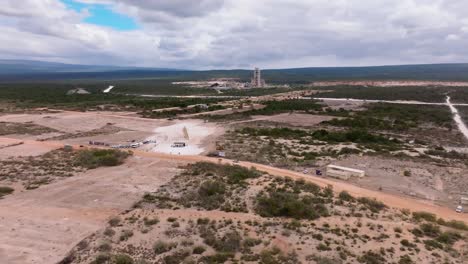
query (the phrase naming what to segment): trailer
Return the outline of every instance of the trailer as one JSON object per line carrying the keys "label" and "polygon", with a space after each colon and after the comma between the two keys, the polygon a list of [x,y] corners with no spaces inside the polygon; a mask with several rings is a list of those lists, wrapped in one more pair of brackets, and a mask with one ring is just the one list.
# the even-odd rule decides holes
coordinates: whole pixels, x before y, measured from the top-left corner
{"label": "trailer", "polygon": [[365,176],[365,171],[346,167],[345,167],[334,165],[328,165],[326,168],[326,175],[330,177],[338,178],[343,180],[347,180],[352,177],[364,178],[363,177]]}

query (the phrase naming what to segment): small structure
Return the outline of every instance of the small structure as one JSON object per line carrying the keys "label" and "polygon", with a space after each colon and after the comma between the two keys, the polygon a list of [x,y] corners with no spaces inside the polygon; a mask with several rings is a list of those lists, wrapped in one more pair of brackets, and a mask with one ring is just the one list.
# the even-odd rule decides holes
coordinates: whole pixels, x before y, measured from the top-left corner
{"label": "small structure", "polygon": [[463,205],[468,205],[468,196],[462,196],[460,199],[460,204]]}
{"label": "small structure", "polygon": [[261,88],[265,86],[265,82],[261,77],[261,70],[259,68],[255,68],[253,73],[253,77],[251,81],[251,86],[255,88]]}
{"label": "small structure", "polygon": [[351,177],[357,177],[361,178],[365,176],[365,172],[361,170],[350,168],[340,166],[332,165],[328,165],[327,168],[326,172],[327,176],[337,178],[344,180],[348,180]]}
{"label": "small structure", "polygon": [[186,143],[184,142],[175,142],[170,146],[172,147],[179,148],[186,147]]}
{"label": "small structure", "polygon": [[77,88],[75,89],[69,90],[67,93],[67,95],[72,95],[76,94],[81,95],[90,94],[90,92],[89,92],[83,88]]}

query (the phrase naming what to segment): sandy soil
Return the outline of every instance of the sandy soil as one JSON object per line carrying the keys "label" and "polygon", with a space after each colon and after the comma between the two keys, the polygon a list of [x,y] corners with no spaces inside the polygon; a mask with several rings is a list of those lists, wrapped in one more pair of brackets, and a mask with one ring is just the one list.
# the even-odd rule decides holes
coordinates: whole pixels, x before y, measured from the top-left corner
{"label": "sandy soil", "polygon": [[155,127],[168,124],[171,122],[164,120],[146,119],[123,114],[117,114],[110,112],[81,112],[63,111],[63,112],[52,114],[20,114],[0,116],[0,121],[11,122],[19,122],[23,123],[28,122],[32,122],[36,124],[55,129],[63,132],[72,133],[88,131],[101,128],[109,123],[125,129],[140,131],[152,131]]}
{"label": "sandy soil", "polygon": [[173,161],[134,157],[124,165],[118,167],[97,169],[78,176],[31,191],[11,195],[0,201],[0,258],[2,263],[16,264],[31,263],[55,263],[59,261],[80,241],[102,227],[109,218],[131,207],[133,203],[139,200],[144,192],[152,190],[165,183],[174,175],[178,173],[177,167],[180,163]]}
{"label": "sandy soil", "polygon": [[[467,168],[463,166],[459,168],[438,166],[434,164],[410,161],[401,160],[393,158],[385,158],[369,156],[358,156],[354,155],[335,162],[333,164],[350,167],[366,171],[366,175],[363,179],[351,178],[350,182],[368,189],[378,190],[380,187],[384,191],[399,195],[405,195],[419,198],[450,207],[455,208],[458,203],[461,194],[468,186],[468,181],[463,179],[468,172]],[[412,176],[404,176],[404,171],[409,171]]]}
{"label": "sandy soil", "polygon": [[44,154],[52,150],[59,148],[59,146],[52,144],[45,144],[31,140],[21,140],[17,139],[0,137],[0,159],[5,159],[5,158],[21,156],[36,156]]}
{"label": "sandy soil", "polygon": [[287,125],[308,127],[317,125],[324,121],[328,121],[337,117],[317,115],[293,113],[292,114],[288,113],[283,113],[285,114],[281,114],[270,116],[252,116],[252,121],[268,121],[287,124]]}
{"label": "sandy soil", "polygon": [[[159,127],[154,130],[154,135],[147,138],[149,140],[156,140],[157,142],[156,146],[150,145],[147,150],[161,153],[183,155],[197,155],[206,151],[204,144],[208,138],[222,129],[211,123],[205,123],[201,120],[189,120],[187,121],[179,121],[175,124],[167,126]],[[174,142],[184,142],[188,145],[185,147],[172,147]]]}

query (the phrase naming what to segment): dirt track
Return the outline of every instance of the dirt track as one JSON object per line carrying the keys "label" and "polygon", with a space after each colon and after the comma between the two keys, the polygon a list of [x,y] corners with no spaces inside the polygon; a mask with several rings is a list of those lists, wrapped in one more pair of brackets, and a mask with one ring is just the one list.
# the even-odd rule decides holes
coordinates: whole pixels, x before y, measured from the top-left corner
{"label": "dirt track", "polygon": [[[83,174],[39,189],[11,195],[0,202],[0,259],[5,263],[55,263],[65,256],[80,240],[101,228],[107,219],[131,207],[145,192],[152,191],[176,174],[178,164],[203,161],[217,163],[232,164],[232,160],[223,160],[202,156],[186,156],[145,152],[136,150],[134,157],[124,165],[117,167],[96,169]],[[296,179],[304,179],[322,186],[332,185],[335,191],[345,190],[356,196],[374,197],[391,207],[408,209],[412,211],[425,211],[433,213],[445,219],[468,221],[467,214],[457,214],[453,210],[421,201],[365,189],[344,182],[340,182],[264,165],[247,162],[239,162],[240,166],[253,167],[273,175],[286,176]],[[52,142],[25,141],[25,144],[43,145],[50,147],[61,147],[64,143]],[[220,217],[229,217],[229,214],[220,214]]]}
{"label": "dirt track", "polygon": [[[237,164],[246,167],[253,167],[261,171],[267,172],[272,175],[281,176],[287,176],[296,179],[303,179],[317,184],[323,186],[332,185],[335,191],[339,192],[345,190],[354,196],[375,198],[383,202],[389,206],[402,209],[408,209],[412,211],[424,211],[433,213],[447,220],[459,220],[468,221],[468,215],[464,214],[457,214],[454,210],[429,203],[425,201],[408,198],[365,189],[348,183],[336,181],[329,179],[308,175],[292,171],[255,163],[247,162],[240,162]],[[180,161],[193,162],[204,161],[218,163],[220,159],[201,156],[190,156],[168,155],[164,154],[135,151],[135,155],[146,157],[151,157],[163,159],[180,160]],[[232,161],[223,159],[221,162],[227,164],[232,164]]]}

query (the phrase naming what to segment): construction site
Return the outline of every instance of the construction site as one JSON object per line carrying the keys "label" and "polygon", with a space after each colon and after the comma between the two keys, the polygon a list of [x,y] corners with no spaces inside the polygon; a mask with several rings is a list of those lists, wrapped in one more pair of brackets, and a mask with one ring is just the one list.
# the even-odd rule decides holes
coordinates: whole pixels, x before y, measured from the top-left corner
{"label": "construction site", "polygon": [[[368,241],[364,234],[393,233],[395,222],[387,219],[399,219],[406,224],[401,238],[382,239],[388,247],[402,239],[412,240],[411,230],[419,225],[405,216],[406,212],[427,212],[447,221],[466,221],[465,207],[467,202],[468,170],[461,152],[450,152],[432,146],[440,143],[466,150],[460,130],[431,127],[431,133],[423,143],[415,142],[413,133],[423,136],[421,132],[392,133],[391,138],[385,134],[360,136],[334,127],[341,120],[370,111],[365,101],[316,101],[309,99],[317,92],[309,90],[248,98],[253,106],[187,115],[182,114],[173,118],[142,118],[135,112],[78,111],[40,109],[21,113],[3,113],[0,117],[3,127],[0,138],[1,184],[7,193],[1,201],[0,257],[8,263],[57,263],[70,257],[72,263],[88,263],[111,252],[125,253],[135,259],[147,257],[157,262],[180,251],[170,249],[158,256],[151,248],[156,242],[146,234],[182,245],[203,244],[208,250],[199,257],[204,259],[220,250],[216,244],[206,244],[206,230],[199,226],[191,243],[184,240],[187,235],[182,228],[195,228],[193,223],[204,217],[221,222],[230,219],[242,222],[243,227],[252,231],[241,240],[249,241],[250,236],[272,243],[286,256],[293,254],[302,263],[312,258],[310,250],[297,248],[302,232],[318,232],[314,230],[281,228],[292,221],[259,205],[273,198],[272,188],[290,188],[288,176],[302,192],[325,197],[330,187],[336,195],[326,209],[309,208],[303,212],[321,212],[328,209],[333,214],[303,215],[300,221],[310,226],[327,224],[343,230],[355,225],[361,241]],[[114,166],[78,166],[75,159],[87,151],[96,151],[97,155],[107,155],[110,150],[121,151],[127,158]],[[454,263],[464,263],[467,244],[459,240],[452,246],[461,253]],[[277,223],[268,229],[272,236],[248,225],[256,221],[264,224],[270,220]],[[423,247],[415,258],[423,262],[439,260]],[[384,226],[378,231],[359,227],[362,218],[373,226]],[[245,98],[222,102],[227,106],[238,106],[247,103]],[[260,256],[270,249],[259,244],[251,253]],[[365,255],[367,251],[348,247],[349,255]],[[320,240],[312,240],[308,242],[310,248],[322,247]],[[438,254],[448,258],[450,250],[437,249]],[[234,179],[215,178],[232,171]],[[113,238],[103,233],[111,229],[120,235]],[[336,117],[339,111],[352,111],[353,115]],[[377,249],[363,242],[361,247],[372,251]],[[288,191],[282,199],[292,199],[293,193]],[[338,237],[328,237],[332,248]],[[397,258],[404,257],[403,250],[392,255]],[[140,254],[133,250],[133,246],[143,248]],[[447,105],[448,118],[446,122],[453,122]],[[321,188],[318,195],[314,190],[315,184]],[[429,122],[419,125],[424,129],[430,126]],[[234,173],[242,168],[255,170]],[[119,218],[119,224],[111,224],[114,218]],[[345,240],[350,244],[353,238],[347,235]],[[111,158],[103,164],[115,164]],[[256,175],[246,179],[238,175]],[[364,209],[374,205],[381,209]],[[205,197],[203,188],[210,188]],[[101,250],[108,243],[111,249]],[[326,257],[318,253],[314,258]],[[170,108],[157,111],[174,111]],[[358,201],[359,206],[348,201]]]}

